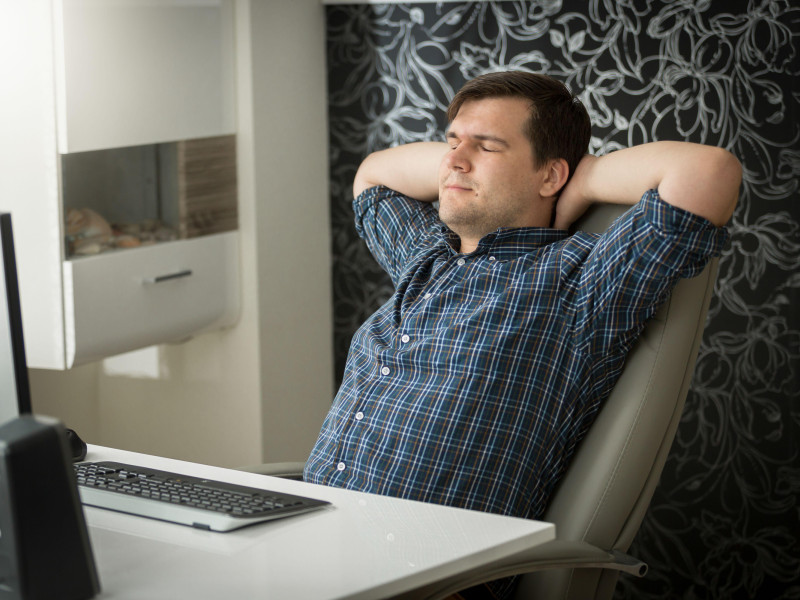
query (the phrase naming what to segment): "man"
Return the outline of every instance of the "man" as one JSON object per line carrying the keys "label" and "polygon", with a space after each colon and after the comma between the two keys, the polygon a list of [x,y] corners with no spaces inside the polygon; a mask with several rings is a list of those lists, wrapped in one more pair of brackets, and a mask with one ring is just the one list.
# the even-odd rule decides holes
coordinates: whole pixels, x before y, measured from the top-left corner
{"label": "man", "polygon": [[[304,470],[307,481],[522,517],[539,518],[574,449],[618,378],[626,355],[648,319],[667,296],[678,278],[696,275],[725,242],[724,228],[736,204],[741,173],[738,161],[724,149],[674,142],[656,142],[598,157],[585,156],[591,129],[586,111],[561,83],[542,75],[508,72],[484,75],[466,84],[450,104],[447,143],[416,143],[377,152],[365,158],[354,179],[356,227],[377,260],[390,275],[396,289],[392,298],[363,324],[353,339],[342,385]],[[565,229],[595,201],[635,205],[602,236],[580,233],[569,236]]]}

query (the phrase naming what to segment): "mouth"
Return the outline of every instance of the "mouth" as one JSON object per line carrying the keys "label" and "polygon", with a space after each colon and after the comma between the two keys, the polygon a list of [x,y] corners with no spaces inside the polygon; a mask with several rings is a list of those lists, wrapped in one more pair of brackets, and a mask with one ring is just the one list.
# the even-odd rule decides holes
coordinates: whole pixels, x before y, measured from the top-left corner
{"label": "mouth", "polygon": [[468,192],[472,191],[472,187],[466,184],[461,183],[457,182],[445,182],[443,185],[443,189],[448,191],[461,192]]}

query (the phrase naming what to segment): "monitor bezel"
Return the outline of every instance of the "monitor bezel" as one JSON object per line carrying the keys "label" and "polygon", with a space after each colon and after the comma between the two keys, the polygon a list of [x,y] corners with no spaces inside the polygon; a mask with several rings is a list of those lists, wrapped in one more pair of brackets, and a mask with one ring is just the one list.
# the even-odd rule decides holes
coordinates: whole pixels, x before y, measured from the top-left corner
{"label": "monitor bezel", "polygon": [[5,277],[6,299],[10,335],[19,414],[30,414],[32,410],[30,395],[30,389],[23,333],[22,314],[15,255],[11,217],[10,213],[0,213],[0,245],[2,252],[2,260]]}

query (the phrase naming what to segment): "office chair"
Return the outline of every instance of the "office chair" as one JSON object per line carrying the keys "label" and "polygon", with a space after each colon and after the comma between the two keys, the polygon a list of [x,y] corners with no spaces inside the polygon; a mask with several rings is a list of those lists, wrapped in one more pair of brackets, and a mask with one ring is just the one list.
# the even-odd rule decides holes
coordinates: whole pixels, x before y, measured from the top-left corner
{"label": "office chair", "polygon": [[[405,594],[401,598],[444,598],[457,591],[482,582],[511,575],[523,574],[515,595],[516,600],[604,600],[612,597],[620,571],[642,577],[648,569],[645,564],[625,554],[638,530],[659,479],[678,425],[692,375],[716,276],[717,260],[713,260],[698,277],[680,281],[667,301],[648,324],[627,359],[622,375],[575,454],[543,517],[557,526],[555,540],[461,576],[448,579]],[[594,206],[574,227],[587,231],[604,231],[627,207],[615,205]],[[303,465],[284,463],[247,469],[267,474],[297,476]]]}

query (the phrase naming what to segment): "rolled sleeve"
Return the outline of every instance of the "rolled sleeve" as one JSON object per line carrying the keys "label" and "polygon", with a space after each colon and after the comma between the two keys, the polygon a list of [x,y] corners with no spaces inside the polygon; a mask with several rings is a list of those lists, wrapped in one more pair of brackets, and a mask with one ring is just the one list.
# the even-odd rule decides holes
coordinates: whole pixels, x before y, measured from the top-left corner
{"label": "rolled sleeve", "polygon": [[661,235],[669,243],[674,244],[676,253],[675,259],[676,272],[679,277],[688,278],[698,275],[704,268],[710,259],[720,254],[729,237],[727,229],[723,227],[718,227],[706,219],[663,201],[655,190],[651,190],[644,195],[641,202],[633,209],[641,212],[645,221],[650,223],[654,231]]}
{"label": "rolled sleeve", "polygon": [[602,355],[613,345],[629,346],[636,338],[640,329],[668,297],[678,280],[696,276],[703,270],[711,258],[719,255],[728,238],[727,229],[716,226],[704,218],[669,204],[662,200],[654,189],[644,194],[640,202],[625,213],[598,239],[585,263],[575,291],[574,304],[575,331],[585,342],[592,341],[588,351],[595,355]]}
{"label": "rolled sleeve", "polygon": [[386,187],[378,186],[366,190],[354,200],[355,225],[357,233],[366,243],[371,253],[396,284],[409,257],[422,242],[439,224],[437,212],[432,204],[416,201]]}

